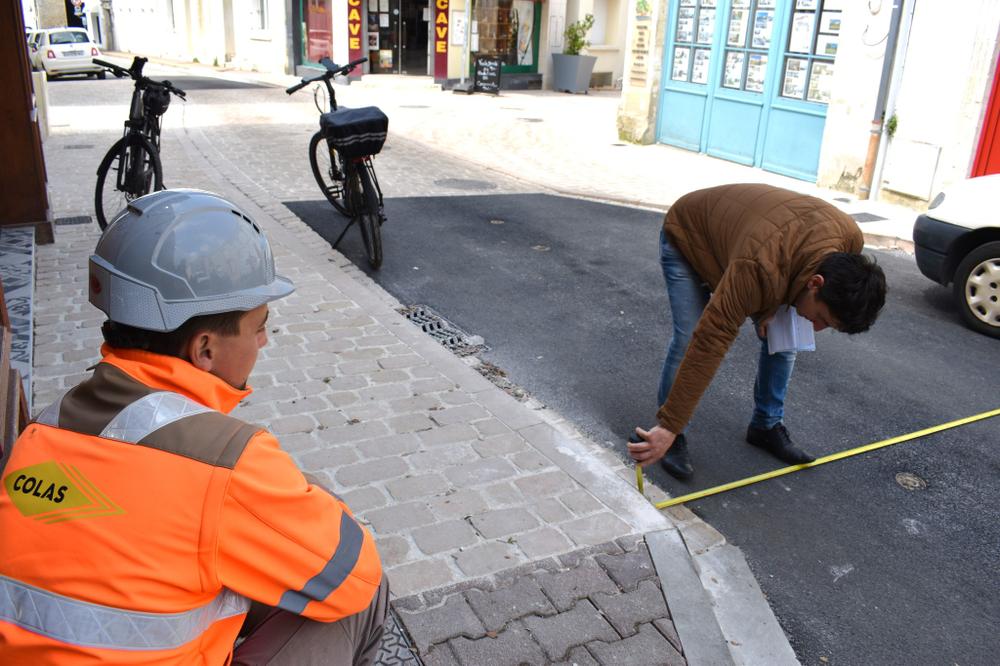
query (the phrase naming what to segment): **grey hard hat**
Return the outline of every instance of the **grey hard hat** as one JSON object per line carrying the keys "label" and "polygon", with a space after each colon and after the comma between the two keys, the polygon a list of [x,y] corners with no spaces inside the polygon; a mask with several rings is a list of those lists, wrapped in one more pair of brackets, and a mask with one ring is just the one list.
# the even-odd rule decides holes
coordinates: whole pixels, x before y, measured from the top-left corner
{"label": "grey hard hat", "polygon": [[89,261],[90,302],[105,313],[111,321],[151,331],[172,332],[192,317],[234,311],[246,311],[290,294],[295,289],[290,280],[275,274],[273,258],[269,244],[260,228],[240,208],[218,195],[198,190],[180,189],[160,191],[135,199],[109,223]]}

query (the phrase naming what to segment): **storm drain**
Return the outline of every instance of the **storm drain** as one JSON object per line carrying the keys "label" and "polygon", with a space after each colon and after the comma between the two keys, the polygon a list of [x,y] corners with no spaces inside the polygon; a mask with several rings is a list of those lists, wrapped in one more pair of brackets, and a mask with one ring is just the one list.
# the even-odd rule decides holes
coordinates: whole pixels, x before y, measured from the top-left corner
{"label": "storm drain", "polygon": [[89,224],[91,220],[90,216],[82,215],[84,216],[75,216],[59,217],[54,220],[54,224],[59,225],[72,225]]}
{"label": "storm drain", "polygon": [[863,212],[851,214],[851,217],[857,222],[862,223],[880,221],[888,219],[874,214]]}
{"label": "storm drain", "polygon": [[382,640],[375,662],[376,666],[422,666],[421,660],[416,656],[406,635],[396,617],[395,612],[390,610],[387,618]]}
{"label": "storm drain", "polygon": [[458,356],[467,356],[488,350],[481,336],[471,336],[424,305],[414,305],[396,310],[429,335]]}
{"label": "storm drain", "polygon": [[64,145],[64,149],[69,150],[75,150],[90,149],[94,147],[93,145],[89,144],[70,144],[65,146]]}
{"label": "storm drain", "polygon": [[497,185],[491,182],[479,180],[448,178],[434,181],[434,184],[441,187],[463,190],[487,190],[496,189]]}

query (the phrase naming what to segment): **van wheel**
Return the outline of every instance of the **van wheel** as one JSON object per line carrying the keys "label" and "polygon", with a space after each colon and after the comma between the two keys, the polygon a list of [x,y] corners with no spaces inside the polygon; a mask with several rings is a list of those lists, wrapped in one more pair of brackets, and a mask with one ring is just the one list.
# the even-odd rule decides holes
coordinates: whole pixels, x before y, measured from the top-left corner
{"label": "van wheel", "polygon": [[972,329],[995,338],[1000,338],[1000,242],[991,242],[978,247],[967,255],[958,266],[954,276],[953,296],[965,322]]}
{"label": "van wheel", "polygon": [[106,71],[102,70],[96,74],[97,78],[102,80],[106,79]]}

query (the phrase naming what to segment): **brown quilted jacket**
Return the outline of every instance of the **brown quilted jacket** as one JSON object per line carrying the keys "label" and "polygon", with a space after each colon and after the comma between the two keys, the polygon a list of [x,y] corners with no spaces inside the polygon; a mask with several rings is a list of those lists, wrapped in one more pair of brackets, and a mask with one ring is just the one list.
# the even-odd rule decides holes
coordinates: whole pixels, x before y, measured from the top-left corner
{"label": "brown quilted jacket", "polygon": [[825,256],[834,252],[861,253],[864,238],[853,218],[818,198],[762,184],[732,184],[695,191],[680,198],[665,215],[665,234],[712,290],[712,296],[697,325],[666,402],[657,410],[658,423],[676,434],[684,429],[746,318],[760,321],[772,316],[781,304],[792,304]]}

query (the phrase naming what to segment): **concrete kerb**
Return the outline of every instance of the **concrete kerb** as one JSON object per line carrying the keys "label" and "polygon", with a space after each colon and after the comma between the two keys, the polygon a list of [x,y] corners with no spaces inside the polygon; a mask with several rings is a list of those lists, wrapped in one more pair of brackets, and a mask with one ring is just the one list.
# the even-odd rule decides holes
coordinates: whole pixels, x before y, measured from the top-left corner
{"label": "concrete kerb", "polygon": [[[763,663],[796,663],[790,647],[739,549],[727,544],[721,535],[682,506],[665,513],[659,511],[633,487],[631,467],[623,464],[617,475],[598,460],[606,459],[606,450],[583,437],[566,435],[550,423],[560,417],[546,409],[543,417],[513,399],[423,333],[395,311],[399,303],[358,270],[351,276],[342,269],[351,262],[323,242],[317,243],[315,233],[217,151],[200,130],[189,131],[184,150],[211,164],[219,189],[242,204],[263,223],[273,241],[292,253],[310,258],[316,270],[385,327],[469,393],[479,395],[479,403],[624,520],[636,535],[644,534],[657,567],[689,663],[735,663]],[[649,484],[650,497],[667,496],[663,491]],[[726,660],[719,661],[723,647],[728,647]]]}

